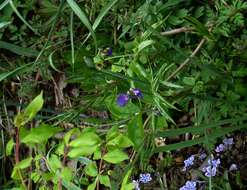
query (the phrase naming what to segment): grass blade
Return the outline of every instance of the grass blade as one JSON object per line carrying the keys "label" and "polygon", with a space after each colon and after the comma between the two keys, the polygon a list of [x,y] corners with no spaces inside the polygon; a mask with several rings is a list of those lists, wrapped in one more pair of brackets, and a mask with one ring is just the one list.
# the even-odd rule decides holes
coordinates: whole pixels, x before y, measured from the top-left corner
{"label": "grass blade", "polygon": [[8,4],[10,0],[5,0],[4,2],[0,4],[0,10],[1,10]]}
{"label": "grass blade", "polygon": [[92,27],[94,31],[95,29],[96,31],[96,29],[102,20],[103,18],[108,12],[118,1],[119,0],[113,0],[109,1],[107,5],[104,7],[102,9],[99,14],[95,20],[95,21]]}
{"label": "grass blade", "polygon": [[53,61],[52,57],[55,52],[54,50],[49,56],[48,58],[50,66],[56,71],[60,73],[62,73],[62,71],[61,71],[55,67],[54,63],[53,65]]}
{"label": "grass blade", "polygon": [[0,75],[0,82],[7,78],[12,76],[15,75],[16,75],[20,72],[24,70],[32,65],[32,63],[28,64],[27,64],[19,67],[11,71],[2,73]]}
{"label": "grass blade", "polygon": [[[187,141],[185,141],[168,145],[159,147],[154,150],[154,153],[163,152],[174,150],[177,150],[183,148],[189,147],[195,145],[200,144],[205,142],[205,136],[199,138]],[[246,128],[247,127],[245,123],[244,125],[236,126],[225,128],[220,128],[215,130],[214,133],[210,134],[210,136],[208,136],[208,140],[210,141],[214,141],[213,140],[223,136],[234,131],[235,131]]]}
{"label": "grass blade", "polygon": [[91,34],[93,38],[95,45],[97,51],[97,43],[96,36],[92,27],[86,15],[74,0],[67,0],[67,2],[76,15],[77,15],[84,25],[87,27]]}
{"label": "grass blade", "polygon": [[28,48],[21,47],[7,42],[1,41],[0,42],[0,49],[5,49],[10,51],[16,54],[29,57],[34,57],[38,55],[38,52],[35,50]]}
{"label": "grass blade", "polygon": [[71,11],[70,18],[70,34],[71,48],[71,57],[72,61],[71,59],[72,63],[72,71],[74,72],[75,55],[74,50],[74,45],[73,30],[73,25],[74,21],[73,16],[74,18],[73,13],[73,11]]}
{"label": "grass blade", "polygon": [[10,0],[9,3],[11,7],[16,14],[19,18],[21,20],[22,20],[23,23],[36,34],[38,34],[37,30],[35,29],[24,19],[15,6],[12,0]]}
{"label": "grass blade", "polygon": [[0,25],[0,29],[10,24],[12,22],[1,22]]}
{"label": "grass blade", "polygon": [[228,119],[216,122],[211,124],[207,124],[196,127],[190,127],[175,129],[168,130],[164,131],[160,131],[156,133],[156,137],[171,137],[181,135],[187,133],[203,133],[205,129],[207,129],[215,127],[222,125],[233,123],[235,123],[241,121],[247,120],[246,116],[241,118],[233,119]]}

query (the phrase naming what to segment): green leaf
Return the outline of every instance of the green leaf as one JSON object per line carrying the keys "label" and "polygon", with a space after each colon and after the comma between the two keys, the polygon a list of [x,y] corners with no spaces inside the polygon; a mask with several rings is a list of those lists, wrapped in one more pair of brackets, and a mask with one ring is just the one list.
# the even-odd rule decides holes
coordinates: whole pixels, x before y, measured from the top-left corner
{"label": "green leaf", "polygon": [[127,159],[128,159],[128,155],[126,153],[119,149],[115,149],[115,150],[110,151],[106,154],[103,157],[104,160],[110,163],[116,164],[121,162]]}
{"label": "green leaf", "polygon": [[146,40],[142,42],[138,45],[137,49],[137,53],[139,53],[144,49],[149,46],[155,43],[153,40]]}
{"label": "green leaf", "polygon": [[12,23],[10,22],[0,22],[0,29]]}
{"label": "green leaf", "polygon": [[55,173],[57,170],[62,168],[62,164],[57,155],[53,154],[52,154],[50,158],[47,159],[49,168],[51,169],[51,171]]}
{"label": "green leaf", "polygon": [[16,143],[12,140],[14,139],[10,139],[7,144],[6,147],[6,156],[12,155],[11,154],[11,153],[15,144]]}
{"label": "green leaf", "polygon": [[77,15],[84,25],[87,27],[91,34],[94,40],[96,48],[97,50],[97,43],[96,36],[92,27],[86,15],[74,0],[67,0],[67,2],[76,15]]}
{"label": "green leaf", "polygon": [[66,181],[70,181],[73,180],[73,174],[71,170],[71,168],[66,167],[65,166],[62,170],[60,175],[62,179]]}
{"label": "green leaf", "polygon": [[87,164],[85,168],[85,173],[90,176],[92,177],[96,177],[98,174],[98,169],[96,163],[97,162],[92,162],[88,164]]}
{"label": "green leaf", "polygon": [[63,139],[66,145],[68,145],[72,135],[75,134],[77,134],[81,131],[77,128],[74,128],[70,130],[65,134]]}
{"label": "green leaf", "polygon": [[36,96],[32,102],[27,106],[23,113],[18,114],[15,118],[15,120],[14,122],[16,127],[20,127],[24,125],[28,122],[32,120],[38,112],[43,106],[44,101],[43,98],[43,92],[42,92],[37,96]]}
{"label": "green leaf", "polygon": [[122,148],[126,148],[129,147],[133,145],[132,141],[126,136],[122,134],[119,134],[118,136],[106,143],[108,144],[105,145],[110,146]]}
{"label": "green leaf", "polygon": [[15,6],[12,0],[10,0],[9,3],[11,7],[16,14],[23,23],[30,29],[35,33],[37,33],[37,30],[36,30],[24,19]]}
{"label": "green leaf", "polygon": [[137,152],[141,146],[142,146],[144,138],[144,132],[142,120],[141,115],[140,113],[139,115],[137,115],[132,119],[130,121],[128,125],[128,129],[127,130],[129,139],[134,143],[134,147]]}
{"label": "green leaf", "polygon": [[66,189],[71,190],[80,190],[82,189],[71,182],[65,181],[67,180],[62,180],[62,184]]}
{"label": "green leaf", "polygon": [[111,187],[110,179],[108,175],[99,175],[99,180],[101,185],[102,184],[107,187]]}
{"label": "green leaf", "polygon": [[97,183],[96,179],[94,182],[87,187],[87,190],[95,190],[96,186],[96,181]]}
{"label": "green leaf", "polygon": [[30,166],[31,163],[33,158],[31,157],[29,157],[25,159],[16,164],[15,167],[17,169],[24,169]]}
{"label": "green leaf", "polygon": [[3,49],[11,51],[13,53],[24,56],[31,57],[36,57],[38,55],[38,51],[34,50],[30,48],[26,48],[15,45],[4,41],[0,41],[0,49]]}
{"label": "green leaf", "polygon": [[8,4],[10,0],[6,0],[0,4],[0,10],[1,10]]}
{"label": "green leaf", "polygon": [[70,146],[73,147],[81,147],[83,148],[85,146],[92,146],[100,144],[101,140],[97,134],[93,132],[83,132],[79,137],[74,140],[70,142]]}
{"label": "green leaf", "polygon": [[96,29],[102,20],[103,18],[108,12],[118,1],[119,0],[110,0],[101,10],[99,14],[95,20],[93,26],[92,25],[93,30],[97,30]]}
{"label": "green leaf", "polygon": [[134,184],[132,183],[128,183],[128,179],[129,179],[132,172],[132,167],[131,170],[130,168],[124,177],[123,181],[121,185],[121,190],[133,190],[134,188]]}
{"label": "green leaf", "polygon": [[61,128],[56,127],[46,124],[41,124],[41,125],[35,128],[32,128],[28,135],[21,139],[21,143],[22,142],[26,144],[33,143],[43,144],[41,143],[45,142],[51,137],[58,132],[62,130]]}
{"label": "green leaf", "polygon": [[68,154],[69,157],[74,158],[80,156],[89,156],[93,154],[97,149],[98,145],[95,145],[91,146],[86,146],[74,148],[71,149]]}
{"label": "green leaf", "polygon": [[112,115],[116,117],[117,118],[122,119],[128,118],[132,115],[139,113],[140,110],[138,106],[137,106],[131,102],[128,102],[124,107],[120,107],[116,102],[117,97],[115,96],[110,96],[106,98],[105,102],[109,111],[113,114]]}

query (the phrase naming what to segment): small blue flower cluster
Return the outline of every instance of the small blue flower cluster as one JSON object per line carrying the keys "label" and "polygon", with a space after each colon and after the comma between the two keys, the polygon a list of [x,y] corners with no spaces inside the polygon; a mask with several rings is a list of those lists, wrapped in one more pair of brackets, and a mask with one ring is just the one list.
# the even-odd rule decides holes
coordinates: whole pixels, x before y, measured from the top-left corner
{"label": "small blue flower cluster", "polygon": [[218,153],[223,152],[228,149],[234,144],[233,139],[234,138],[226,138],[222,141],[224,142],[220,144],[215,148],[215,152]]}
{"label": "small blue flower cluster", "polygon": [[184,186],[183,186],[178,190],[196,190],[196,182],[194,181],[187,181]]}
{"label": "small blue flower cluster", "polygon": [[133,89],[131,88],[126,94],[122,94],[124,93],[118,95],[117,100],[117,104],[122,107],[126,105],[128,102],[131,97],[131,99],[142,98],[143,96],[140,90],[140,89],[137,88]]}
{"label": "small blue flower cluster", "polygon": [[184,160],[184,166],[183,171],[186,171],[186,169],[194,164],[194,159],[195,159],[194,155],[191,155],[188,159]]}
{"label": "small blue flower cluster", "polygon": [[213,160],[211,157],[208,161],[208,165],[201,170],[203,171],[205,176],[210,177],[212,177],[216,175],[217,168],[220,164],[221,163],[220,160],[221,159]]}
{"label": "small blue flower cluster", "polygon": [[132,183],[134,184],[135,190],[140,190],[140,183],[146,184],[150,182],[152,179],[151,174],[149,173],[143,173],[145,174],[140,174],[139,179],[137,180],[133,180]]}

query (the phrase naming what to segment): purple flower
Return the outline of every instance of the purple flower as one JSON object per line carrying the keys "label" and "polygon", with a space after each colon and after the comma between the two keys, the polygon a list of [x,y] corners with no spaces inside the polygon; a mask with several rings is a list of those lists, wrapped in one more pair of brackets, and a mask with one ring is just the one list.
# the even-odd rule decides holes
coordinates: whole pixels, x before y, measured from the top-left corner
{"label": "purple flower", "polygon": [[216,172],[217,168],[215,167],[207,166],[209,167],[204,167],[203,170],[205,176],[208,177],[212,177],[216,175]]}
{"label": "purple flower", "polygon": [[148,173],[144,174],[140,174],[139,181],[145,184],[146,183],[150,182],[152,179],[150,174]]}
{"label": "purple flower", "polygon": [[134,185],[135,190],[140,190],[139,184],[139,180],[132,180],[132,182]]}
{"label": "purple flower", "polygon": [[119,94],[117,98],[117,104],[122,107],[126,105],[128,103],[129,97],[127,94]]}
{"label": "purple flower", "polygon": [[221,162],[220,163],[220,159],[215,160],[209,159],[208,162],[209,165],[213,167],[216,167],[217,168]]}
{"label": "purple flower", "polygon": [[233,171],[238,170],[238,168],[236,164],[232,164],[229,169],[229,171]]}
{"label": "purple flower", "polygon": [[230,146],[234,144],[233,139],[234,138],[227,138],[223,139],[223,142],[225,146]]}
{"label": "purple flower", "polygon": [[194,181],[187,181],[185,185],[180,188],[179,190],[196,190],[196,182]]}
{"label": "purple flower", "polygon": [[206,153],[201,153],[203,154],[199,155],[199,159],[202,160],[203,160],[207,157]]}
{"label": "purple flower", "polygon": [[107,53],[105,53],[109,56],[112,56],[112,48],[107,48]]}
{"label": "purple flower", "polygon": [[193,160],[194,162],[194,155],[191,155],[188,159],[184,160],[184,166],[183,170],[184,172],[187,168],[188,167],[193,165],[194,164]]}
{"label": "purple flower", "polygon": [[140,98],[144,97],[143,96],[140,89],[136,88],[135,89],[131,89],[132,94],[133,92],[134,97]]}
{"label": "purple flower", "polygon": [[225,150],[225,146],[222,144],[221,144],[217,146],[215,150],[217,153],[223,152]]}
{"label": "purple flower", "polygon": [[210,177],[212,177],[216,175],[217,168],[221,162],[220,163],[220,159],[215,160],[209,159],[208,162],[208,166],[205,167],[201,170],[203,171],[205,176]]}

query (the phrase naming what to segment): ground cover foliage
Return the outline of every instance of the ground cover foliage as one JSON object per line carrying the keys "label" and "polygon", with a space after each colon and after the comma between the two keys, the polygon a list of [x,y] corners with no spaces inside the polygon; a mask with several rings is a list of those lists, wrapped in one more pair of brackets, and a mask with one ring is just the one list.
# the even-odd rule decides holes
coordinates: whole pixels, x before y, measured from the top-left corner
{"label": "ground cover foliage", "polygon": [[0,129],[1,133],[0,150],[0,189],[7,190],[35,189],[40,190],[53,189],[88,190],[119,189],[123,190],[154,189],[168,190],[223,189],[229,190],[246,189],[247,174],[246,153],[247,87],[246,83],[247,69],[247,30],[246,26],[247,4],[244,0],[217,0],[213,1],[197,0],[64,0],[0,0],[0,82],[1,86]]}

